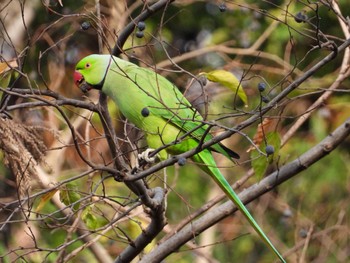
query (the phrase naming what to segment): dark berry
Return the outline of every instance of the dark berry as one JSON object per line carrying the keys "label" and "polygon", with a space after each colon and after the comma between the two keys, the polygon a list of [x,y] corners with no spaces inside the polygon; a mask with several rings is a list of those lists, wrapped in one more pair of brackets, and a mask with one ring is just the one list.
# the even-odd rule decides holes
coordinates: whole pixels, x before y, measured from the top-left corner
{"label": "dark berry", "polygon": [[141,31],[137,31],[136,33],[136,37],[139,38],[143,38],[144,37],[144,33]]}
{"label": "dark berry", "polygon": [[266,83],[262,82],[261,81],[258,85],[258,89],[261,93],[262,92],[266,89]]}
{"label": "dark berry", "polygon": [[146,27],[146,25],[144,21],[139,21],[137,25],[137,28],[141,31],[143,31]]}
{"label": "dark berry", "polygon": [[271,145],[267,145],[265,149],[266,154],[269,155],[270,155],[274,153],[274,147]]}
{"label": "dark berry", "polygon": [[186,163],[186,158],[182,157],[180,158],[179,158],[177,162],[179,164],[177,165],[184,166]]}
{"label": "dark berry", "polygon": [[308,18],[306,14],[303,12],[301,11],[297,13],[294,18],[297,23],[301,23],[306,21]]}
{"label": "dark berry", "polygon": [[225,3],[221,3],[219,6],[220,13],[221,12],[225,12],[227,8],[227,7]]}
{"label": "dark berry", "polygon": [[202,86],[206,86],[207,84],[207,78],[204,76],[199,76],[198,80],[201,85]]}
{"label": "dark berry", "polygon": [[266,96],[261,96],[261,98],[264,103],[267,103],[271,100]]}
{"label": "dark berry", "polygon": [[81,28],[84,30],[88,30],[91,26],[90,22],[86,21],[81,24]]}
{"label": "dark berry", "polygon": [[148,117],[150,113],[149,109],[146,107],[141,110],[141,115],[144,117]]}
{"label": "dark berry", "polygon": [[301,230],[300,228],[299,235],[301,238],[306,238],[308,233],[307,232],[303,227]]}

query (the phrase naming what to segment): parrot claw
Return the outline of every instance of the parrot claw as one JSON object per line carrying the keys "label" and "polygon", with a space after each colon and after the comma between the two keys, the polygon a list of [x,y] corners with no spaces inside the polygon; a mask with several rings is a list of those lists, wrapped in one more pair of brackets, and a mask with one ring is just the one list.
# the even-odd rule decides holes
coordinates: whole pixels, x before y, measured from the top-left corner
{"label": "parrot claw", "polygon": [[131,174],[134,174],[138,172],[141,167],[149,163],[155,163],[156,160],[158,156],[156,155],[152,157],[149,157],[149,155],[155,150],[151,148],[148,148],[143,152],[139,154],[136,162],[136,166],[132,169]]}
{"label": "parrot claw", "polygon": [[148,163],[155,163],[157,156],[152,157],[148,157],[150,156],[148,155],[156,149],[149,148],[147,149],[140,154],[138,154],[138,158],[139,160],[143,160],[147,162]]}

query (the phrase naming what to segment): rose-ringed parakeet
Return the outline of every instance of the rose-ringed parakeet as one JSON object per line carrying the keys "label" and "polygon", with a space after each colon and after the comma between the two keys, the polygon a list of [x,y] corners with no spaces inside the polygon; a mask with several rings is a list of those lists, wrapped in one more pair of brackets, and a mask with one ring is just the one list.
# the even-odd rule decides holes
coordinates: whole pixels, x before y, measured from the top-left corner
{"label": "rose-ringed parakeet", "polygon": [[[191,105],[174,84],[152,70],[140,67],[132,63],[110,55],[91,55],[82,59],[76,66],[74,77],[75,83],[85,92],[93,88],[100,90],[112,99],[125,117],[145,133],[147,143],[150,148],[156,149],[165,145],[170,145],[158,153],[159,159],[166,159],[168,154],[177,155],[198,147],[198,145],[213,138],[208,131],[209,126],[203,123],[203,118]],[[197,163],[201,169],[211,176],[214,180],[244,215],[255,230],[281,261],[286,262],[256,222],[217,167],[213,157],[211,151],[220,153],[229,158],[239,158],[238,154],[219,143],[217,143],[191,157],[193,161]]]}

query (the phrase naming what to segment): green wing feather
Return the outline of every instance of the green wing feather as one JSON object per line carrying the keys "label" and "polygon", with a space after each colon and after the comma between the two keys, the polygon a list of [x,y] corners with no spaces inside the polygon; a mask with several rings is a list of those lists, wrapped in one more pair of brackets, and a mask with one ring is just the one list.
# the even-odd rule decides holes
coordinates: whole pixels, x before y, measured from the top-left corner
{"label": "green wing feather", "polygon": [[[203,124],[203,118],[192,106],[179,90],[176,86],[160,75],[157,74],[153,71],[147,69],[129,65],[124,71],[130,78],[130,74],[135,74],[135,83],[154,96],[158,103],[153,102],[151,103],[156,105],[149,107],[150,113],[154,115],[162,118],[168,123],[170,123],[176,126],[185,133],[190,133],[189,136],[199,141],[206,142],[212,139],[212,135],[208,132],[209,127],[207,124]],[[233,158],[239,159],[239,155],[220,143],[218,143],[211,146],[210,149],[223,155],[230,159]],[[153,87],[150,89],[146,89],[145,85],[148,87]],[[152,86],[151,84],[156,79],[156,81]]]}

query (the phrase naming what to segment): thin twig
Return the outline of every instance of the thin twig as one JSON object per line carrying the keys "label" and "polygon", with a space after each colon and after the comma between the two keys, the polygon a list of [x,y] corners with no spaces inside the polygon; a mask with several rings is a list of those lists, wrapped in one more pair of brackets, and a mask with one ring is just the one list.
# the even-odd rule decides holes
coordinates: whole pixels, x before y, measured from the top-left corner
{"label": "thin twig", "polygon": [[[287,164],[281,167],[257,183],[251,186],[240,193],[239,197],[245,205],[267,192],[298,174],[330,153],[350,135],[350,117],[333,132],[318,144],[303,154],[298,158]],[[203,231],[221,220],[237,210],[236,206],[230,201],[228,201],[221,205],[214,210],[198,219],[193,221],[185,227],[165,241],[161,243],[153,250],[142,258],[140,263],[156,262],[160,262],[171,253],[175,251],[184,244]]]}

